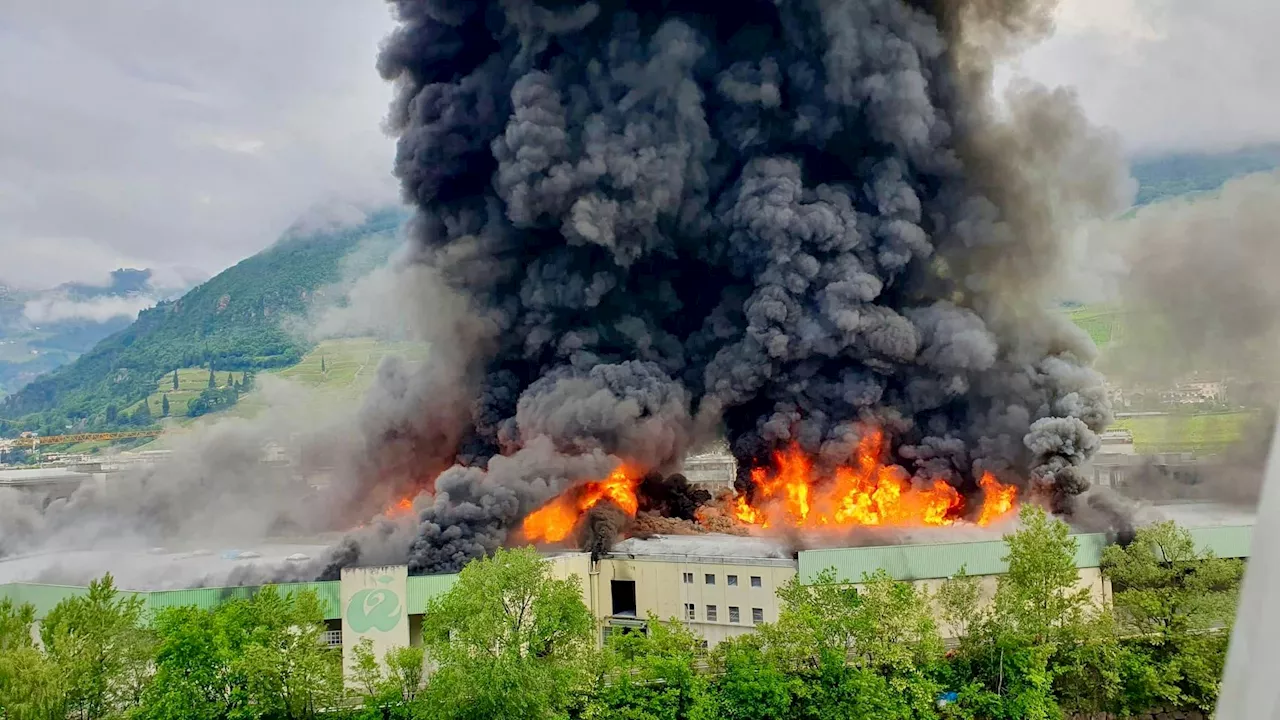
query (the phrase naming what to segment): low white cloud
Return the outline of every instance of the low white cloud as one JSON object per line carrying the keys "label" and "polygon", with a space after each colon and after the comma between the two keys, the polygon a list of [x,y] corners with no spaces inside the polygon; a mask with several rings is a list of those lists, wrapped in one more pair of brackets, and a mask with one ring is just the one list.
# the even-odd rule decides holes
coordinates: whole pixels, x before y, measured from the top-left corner
{"label": "low white cloud", "polygon": [[157,299],[146,295],[110,296],[87,299],[73,299],[62,293],[51,293],[24,303],[23,315],[30,323],[39,324],[81,320],[99,323],[121,317],[134,318],[143,310],[156,305]]}

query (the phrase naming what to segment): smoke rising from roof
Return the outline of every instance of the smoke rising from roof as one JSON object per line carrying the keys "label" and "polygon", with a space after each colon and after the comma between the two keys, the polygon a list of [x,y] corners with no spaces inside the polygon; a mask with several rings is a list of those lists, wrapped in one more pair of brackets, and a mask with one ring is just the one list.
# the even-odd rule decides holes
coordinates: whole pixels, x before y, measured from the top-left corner
{"label": "smoke rising from roof", "polygon": [[[845,460],[868,427],[883,427],[893,437],[897,460],[919,475],[946,478],[970,496],[980,469],[1031,487],[1064,511],[1087,484],[1076,468],[1092,453],[1110,414],[1087,336],[1044,307],[1043,287],[1062,259],[1061,238],[1082,220],[1116,212],[1128,187],[1111,140],[1090,128],[1068,92],[1015,83],[1001,105],[990,94],[993,64],[1051,31],[1049,0],[814,0],[787,4],[683,2],[547,4],[391,0],[400,25],[384,46],[377,68],[398,87],[387,125],[399,137],[395,173],[417,214],[412,224],[413,263],[453,300],[438,318],[430,306],[404,308],[432,328],[439,357],[419,372],[385,369],[366,432],[370,483],[434,485],[408,558],[412,572],[451,570],[507,541],[523,516],[574,483],[602,477],[622,462],[663,473],[677,469],[687,450],[724,433],[744,472],[792,441],[827,465]],[[603,510],[591,525],[612,526]],[[358,536],[347,559],[359,561]]]}

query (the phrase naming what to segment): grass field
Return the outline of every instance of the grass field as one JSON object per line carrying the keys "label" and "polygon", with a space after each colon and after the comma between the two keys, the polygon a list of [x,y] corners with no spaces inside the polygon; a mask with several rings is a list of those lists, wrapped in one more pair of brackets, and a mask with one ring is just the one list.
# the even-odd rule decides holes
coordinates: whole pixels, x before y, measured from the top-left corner
{"label": "grass field", "polygon": [[1071,310],[1069,316],[1073,322],[1087,332],[1099,348],[1105,348],[1120,337],[1123,332],[1122,315],[1116,308],[1104,305],[1088,306]]}
{"label": "grass field", "polygon": [[1167,452],[1193,452],[1201,454],[1216,452],[1239,440],[1247,424],[1257,416],[1253,412],[1231,412],[1215,414],[1143,416],[1119,418],[1111,428],[1129,430],[1133,435],[1136,450],[1140,453]]}

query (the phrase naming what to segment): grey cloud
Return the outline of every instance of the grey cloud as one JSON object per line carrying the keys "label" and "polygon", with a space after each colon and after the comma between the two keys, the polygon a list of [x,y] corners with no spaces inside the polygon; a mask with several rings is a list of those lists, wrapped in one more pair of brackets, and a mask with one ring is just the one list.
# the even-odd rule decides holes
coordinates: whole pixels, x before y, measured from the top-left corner
{"label": "grey cloud", "polygon": [[1026,55],[1019,69],[1043,82],[1077,87],[1082,104],[1092,121],[1118,129],[1130,149],[1141,152],[1168,149],[1220,149],[1255,142],[1280,140],[1280,95],[1273,90],[1280,67],[1280,45],[1274,41],[1274,28],[1280,25],[1280,4],[1270,0],[1230,0],[1222,3],[1199,0],[1080,0],[1063,4],[1060,33]]}
{"label": "grey cloud", "polygon": [[[371,71],[379,42],[391,27],[390,15],[382,4],[336,0],[231,1],[216,4],[15,0],[0,8],[0,158],[0,245],[6,256],[0,274],[7,285],[44,288],[67,280],[92,280],[119,266],[163,268],[186,266],[214,272],[267,245],[316,201],[386,202],[396,196],[389,172],[393,146],[379,128],[391,90]],[[51,258],[40,246],[58,248]]]}

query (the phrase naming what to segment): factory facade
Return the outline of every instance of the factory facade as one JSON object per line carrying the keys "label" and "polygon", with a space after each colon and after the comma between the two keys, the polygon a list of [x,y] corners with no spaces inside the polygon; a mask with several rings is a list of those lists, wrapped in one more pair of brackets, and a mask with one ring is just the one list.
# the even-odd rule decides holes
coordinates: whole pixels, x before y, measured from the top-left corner
{"label": "factory facade", "polygon": [[[925,543],[805,550],[793,554],[769,540],[720,535],[697,535],[624,540],[609,555],[593,561],[588,553],[569,552],[547,556],[554,576],[578,578],[584,602],[598,621],[600,643],[613,631],[643,629],[650,615],[680,621],[712,645],[778,619],[777,589],[794,578],[812,584],[824,570],[833,570],[838,581],[856,586],[867,575],[882,568],[893,578],[935,591],[944,581],[962,571],[979,578],[988,599],[1006,565],[1007,545],[998,539],[963,542]],[[449,590],[457,575],[408,576],[404,566],[348,569],[339,581],[280,585],[282,591],[314,590],[323,604],[329,629],[325,641],[347,653],[363,638],[370,638],[378,648],[420,643],[422,618],[431,599]],[[256,588],[203,588],[133,592],[151,612],[174,606],[212,607],[231,598],[248,596]],[[1078,534],[1076,560],[1080,583],[1099,604],[1111,602],[1111,585],[1100,568],[1105,536],[1094,534]],[[1248,557],[1253,524],[1238,523],[1189,528],[1197,545],[1223,557]],[[0,585],[0,597],[34,604],[40,619],[62,599],[85,591],[78,587],[18,582]],[[952,631],[944,625],[941,633],[947,638]]]}

